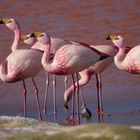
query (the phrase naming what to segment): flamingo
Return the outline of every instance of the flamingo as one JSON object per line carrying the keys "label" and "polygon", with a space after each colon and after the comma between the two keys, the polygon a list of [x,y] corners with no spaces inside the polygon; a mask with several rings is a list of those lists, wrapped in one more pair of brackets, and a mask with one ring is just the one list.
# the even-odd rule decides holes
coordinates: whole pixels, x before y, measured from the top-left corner
{"label": "flamingo", "polygon": [[[51,43],[51,50],[52,58],[53,56],[58,49],[60,48],[64,45],[68,44],[72,44],[72,43],[76,44],[77,42],[69,40],[62,39],[58,38],[50,37]],[[49,79],[49,75],[46,71],[47,76],[46,85],[47,85],[46,88],[45,96],[44,105],[44,111],[42,111],[46,114],[47,103],[48,89]],[[82,93],[83,92],[79,92],[81,93],[81,98],[84,105],[83,111],[84,109],[84,115],[85,113],[87,117],[88,116],[87,118],[91,117],[91,113],[89,109],[86,107]],[[41,44],[43,43],[37,42],[30,48],[32,48],[44,51],[45,47],[44,49],[44,45]],[[55,85],[53,89],[54,89],[53,91],[54,103],[54,115],[56,116],[56,92],[55,90],[56,85]],[[65,91],[68,87],[68,79],[66,75],[64,80],[65,86]],[[53,75],[53,84],[56,84],[56,80],[55,75]],[[29,38],[29,34],[28,36],[24,36],[23,38]],[[34,32],[34,34],[37,34],[37,32]],[[73,80],[73,75],[72,78]],[[67,114],[67,109],[66,112]]]}
{"label": "flamingo", "polygon": [[[84,70],[80,72],[79,71],[80,78],[79,82],[79,86],[83,86],[87,84],[89,81],[92,75],[95,74],[97,83],[96,82],[97,91],[98,107],[97,112],[99,113],[97,114],[103,115],[102,97],[101,82],[101,73],[109,66],[113,63],[113,59],[112,55],[113,56],[117,53],[117,49],[113,47],[111,46],[113,45],[91,45],[91,47],[92,47],[103,53],[105,53],[111,56],[112,57],[107,57],[107,58],[95,63],[95,64]],[[65,101],[65,105],[66,109],[68,107],[68,103],[70,100],[72,96],[73,86],[73,85],[71,86],[65,91],[64,96]],[[83,116],[85,113],[84,114],[85,109],[85,105],[84,103],[82,107],[84,108],[83,111]]]}
{"label": "flamingo", "polygon": [[119,49],[118,53],[114,56],[114,62],[116,66],[119,70],[127,72],[133,74],[140,74],[140,56],[139,58],[140,54],[140,45],[138,45],[134,47],[130,50],[126,56],[125,55],[125,51],[126,45],[125,38],[124,40],[123,36],[119,35],[111,35],[107,37],[106,40],[112,40],[113,44],[117,47],[119,48]]}
{"label": "flamingo", "polygon": [[[51,55],[50,59],[52,59],[53,56],[56,51],[57,50],[62,46],[71,42],[68,41],[63,39],[51,37],[52,46]],[[47,114],[47,102],[48,92],[48,88],[50,81],[49,75],[46,71],[46,84],[45,97],[44,104],[44,108],[43,110],[44,114]],[[56,108],[56,77],[57,76],[53,75],[53,90],[54,106],[54,115],[56,116],[57,111]],[[31,48],[34,49],[35,49],[39,50],[44,51],[44,46],[38,41],[39,42],[34,43]],[[29,41],[30,35],[30,34],[28,35],[22,36],[22,40],[25,42],[23,43],[30,44],[27,42],[26,41],[27,38]],[[65,91],[67,88],[67,82],[68,80],[66,75],[64,80],[65,86]]]}
{"label": "flamingo", "polygon": [[0,78],[3,82],[10,83],[21,81],[23,82],[23,86],[24,90],[23,92],[24,98],[24,117],[26,117],[26,96],[27,92],[25,83],[25,79],[30,77],[35,88],[36,97],[38,110],[39,119],[42,120],[42,116],[41,115],[39,99],[38,94],[38,89],[33,78],[36,74],[40,72],[43,68],[41,64],[41,58],[43,53],[41,51],[28,49],[18,49],[18,47],[20,39],[20,28],[18,22],[13,18],[5,18],[0,21],[0,23],[6,25],[10,30],[14,31],[15,35],[13,43],[11,47],[12,52],[10,53],[6,59],[2,62],[1,61],[0,70]]}
{"label": "flamingo", "polygon": [[[65,75],[77,73],[82,70],[90,66],[98,61],[107,57],[108,57],[108,55],[100,52],[97,50],[86,45],[78,44],[69,44],[65,45],[56,51],[56,52],[52,61],[49,60],[49,57],[51,49],[51,44],[50,39],[48,34],[43,33],[40,33],[36,34],[37,39],[43,44],[41,45],[45,45],[44,53],[41,61],[44,68],[47,72],[54,74],[61,75]],[[77,106],[77,118],[79,118],[79,111]]]}
{"label": "flamingo", "polygon": [[[62,46],[70,43],[69,41],[62,39],[58,38],[50,37],[51,43],[51,47],[52,45],[51,50],[51,55],[53,56],[56,51]],[[54,112],[55,118],[57,113],[56,104],[56,77],[54,73],[53,75],[53,91],[54,107]],[[44,45],[41,44],[43,43],[37,42],[31,47],[33,48],[44,51],[45,47],[44,49]],[[47,105],[48,89],[48,88],[47,86],[46,89],[45,95],[44,106],[44,111],[43,111],[46,115]],[[67,82],[68,80],[66,75],[64,79],[65,87],[65,91],[67,88]],[[48,86],[49,82],[49,77],[48,73],[46,73],[47,77],[46,79],[47,79],[46,83]]]}
{"label": "flamingo", "polygon": [[[102,96],[102,91],[101,86],[102,88],[101,77],[101,73],[108,67],[113,63],[113,56],[118,52],[118,48],[113,46],[114,45],[90,45],[90,47],[92,47],[103,53],[105,53],[111,56],[106,58],[100,61],[99,61],[93,65],[86,69],[80,72],[79,71],[80,78],[79,82],[79,86],[83,86],[87,84],[91,78],[92,75],[95,74],[96,80],[97,95],[98,103],[98,107],[97,111],[98,115],[103,115],[103,111]],[[65,103],[66,108],[67,108],[69,100],[71,99],[73,89],[73,85],[67,89],[64,94],[65,101],[66,105]],[[85,118],[87,114],[86,112],[85,114],[85,105],[83,102],[83,105],[82,116],[83,114]],[[130,47],[126,47],[125,52],[126,54],[130,49]]]}

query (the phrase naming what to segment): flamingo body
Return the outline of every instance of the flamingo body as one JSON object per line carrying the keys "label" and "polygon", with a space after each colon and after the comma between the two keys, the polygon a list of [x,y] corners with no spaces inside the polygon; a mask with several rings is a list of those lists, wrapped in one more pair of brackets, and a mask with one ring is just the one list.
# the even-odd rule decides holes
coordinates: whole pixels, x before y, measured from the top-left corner
{"label": "flamingo body", "polygon": [[[113,56],[117,53],[117,49],[115,48],[111,45],[91,45],[91,47],[96,49],[101,52],[111,56],[112,57],[106,57],[108,58],[99,61],[87,68],[79,72],[80,78],[79,82],[79,86],[83,86],[87,84],[91,78],[92,75],[95,74],[100,74],[109,66],[113,63],[113,59],[112,55]],[[65,99],[69,98],[70,99],[72,95],[71,95],[73,90],[73,86],[70,87],[65,91],[64,96]]]}
{"label": "flamingo body", "polygon": [[123,61],[121,65],[125,68],[122,68],[126,70],[124,71],[126,71],[133,74],[140,74],[140,45],[136,46],[128,52],[128,53]]}
{"label": "flamingo body", "polygon": [[90,50],[90,49],[79,44],[75,45],[76,44],[68,44],[66,45],[65,45],[59,49],[57,51],[54,56],[53,61],[52,63],[46,65],[45,63],[42,63],[44,67],[49,73],[53,73],[61,75],[65,74],[63,75],[69,74],[76,73],[88,67],[96,62],[100,59],[100,56],[95,52]]}
{"label": "flamingo body", "polygon": [[35,50],[29,50],[19,49],[21,50],[16,50],[9,55],[6,59],[5,62],[6,60],[7,69],[3,67],[3,65],[0,66],[1,71],[0,76],[0,77],[2,80],[2,81],[10,83],[12,82],[16,82],[27,78],[29,77],[33,77],[42,70],[42,66],[39,60],[41,60],[42,54],[43,53]]}

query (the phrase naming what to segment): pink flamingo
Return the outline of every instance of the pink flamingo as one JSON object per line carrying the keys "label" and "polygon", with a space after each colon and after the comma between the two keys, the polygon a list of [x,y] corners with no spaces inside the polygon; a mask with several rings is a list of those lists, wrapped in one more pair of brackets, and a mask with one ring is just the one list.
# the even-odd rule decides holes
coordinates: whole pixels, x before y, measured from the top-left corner
{"label": "pink flamingo", "polygon": [[41,71],[42,67],[41,62],[40,64],[41,58],[43,53],[41,51],[28,49],[18,49],[18,47],[20,39],[20,28],[16,20],[12,18],[8,19],[7,17],[6,19],[2,19],[0,22],[1,24],[5,24],[10,30],[14,31],[15,35],[13,43],[11,47],[12,52],[11,52],[5,60],[6,61],[1,62],[0,69],[0,78],[3,82],[10,83],[21,81],[23,82],[23,86],[24,90],[23,95],[24,93],[24,115],[26,118],[26,96],[27,92],[24,79],[25,79],[29,77],[31,78],[35,89],[37,103],[39,118],[41,121],[42,119],[40,108],[38,93],[38,89],[33,78],[35,75]]}
{"label": "pink flamingo", "polygon": [[139,58],[140,54],[140,45],[138,45],[134,47],[130,50],[126,56],[125,55],[126,42],[125,42],[124,38],[120,35],[111,35],[107,37],[106,40],[112,40],[113,44],[117,47],[119,48],[119,50],[117,54],[116,54],[114,58],[114,62],[116,66],[119,70],[128,72],[132,74],[140,74],[140,60],[139,62],[140,56]]}
{"label": "pink flamingo", "polygon": [[[62,46],[66,44],[71,43],[67,41],[62,39],[58,38],[51,37],[52,46],[51,50],[51,54],[50,59],[52,59],[54,54],[56,51],[57,50]],[[47,105],[48,89],[48,88],[50,81],[49,75],[46,71],[46,85],[45,96],[44,105],[44,109],[43,111],[46,115]],[[57,76],[53,75],[53,90],[54,106],[54,115],[56,116],[57,111],[56,106],[56,77]],[[45,47],[44,49],[44,45],[38,41],[37,42],[33,44],[31,48],[34,49],[35,49],[39,50],[44,51]],[[28,44],[30,43],[26,42],[26,39],[32,38],[34,37],[29,35],[31,34],[24,36],[22,36],[22,37],[25,43]],[[67,88],[67,82],[68,80],[66,75],[64,80],[65,84],[65,91]],[[34,32],[35,34],[38,32]]]}
{"label": "pink flamingo", "polygon": [[[105,54],[100,52],[97,50],[86,45],[80,44],[69,44],[65,45],[56,51],[56,52],[52,61],[49,60],[49,57],[51,48],[51,44],[49,36],[44,33],[37,33],[36,36],[39,42],[40,41],[44,45],[47,47],[44,49],[44,53],[41,61],[43,66],[46,71],[53,74],[62,75],[72,74],[77,73],[82,70],[86,68],[100,60],[105,58],[109,56]],[[77,116],[79,119],[79,114],[78,105],[77,108]],[[78,101],[78,98],[77,99]]]}
{"label": "pink flamingo", "polygon": [[[75,44],[79,43],[75,41],[67,40],[58,38],[50,37],[51,43],[51,50],[52,58],[53,56],[58,49],[67,44],[73,44],[71,43]],[[46,115],[47,103],[48,91],[49,77],[48,73],[46,73],[47,75],[46,86],[47,84],[46,89],[45,95],[44,106],[44,112]],[[53,76],[53,81],[54,89],[53,87],[54,91],[53,89],[54,106],[54,113],[55,115],[57,111],[56,110],[56,93],[55,89],[56,85],[56,79],[54,74]],[[37,42],[32,46],[32,48],[44,51],[45,48],[44,47],[42,44],[43,43]],[[84,103],[84,108],[85,109],[83,109],[85,113],[83,114],[88,114],[86,115],[91,116],[91,113]],[[68,79],[66,75],[64,80],[65,86],[65,90],[67,90],[68,86]],[[81,92],[82,99],[83,101],[84,102],[83,96]],[[38,32],[34,32],[35,34]],[[73,80],[73,75],[72,78]]]}
{"label": "pink flamingo", "polygon": [[[78,42],[66,40],[58,38],[50,37],[51,43],[51,50],[52,58],[53,56],[58,49],[67,44],[72,44],[72,43],[76,44],[76,43],[80,44]],[[47,75],[46,86],[47,84],[46,89],[45,95],[44,106],[44,113],[46,114],[47,103],[48,91],[49,77],[48,73],[46,73]],[[37,42],[32,46],[32,48],[44,51],[45,48],[44,47],[42,44],[43,43]],[[56,95],[55,88],[56,86],[52,89],[55,89],[53,90],[54,104],[54,113],[55,115],[57,111],[56,110]],[[65,90],[67,90],[68,86],[68,80],[66,75],[64,80],[65,84]],[[86,115],[91,116],[91,113],[87,107],[84,107],[85,114],[88,114]],[[53,77],[53,84],[56,85],[56,82],[55,83],[56,79],[54,74]],[[84,101],[83,96],[81,92],[82,99],[84,103]],[[37,32],[34,32],[35,35]],[[73,79],[73,76],[72,77]],[[85,106],[85,103],[84,104]]]}
{"label": "pink flamingo", "polygon": [[[101,73],[109,66],[113,63],[113,57],[107,57],[107,58],[95,63],[95,64],[84,70],[80,72],[79,71],[80,78],[79,82],[79,86],[83,86],[87,84],[89,81],[92,75],[95,74],[97,83],[96,82],[97,91],[98,107],[97,113],[98,111],[98,113],[103,115],[102,97],[101,82]],[[91,47],[92,47],[103,53],[105,53],[111,56],[113,56],[117,53],[117,49],[113,47],[111,46],[113,45],[91,45]],[[67,89],[64,94],[65,106],[67,109],[68,103],[70,100],[72,96],[73,86],[73,85]],[[86,109],[86,107],[84,103],[83,104],[82,109],[83,107],[82,114],[85,115],[88,113],[84,113]]]}
{"label": "pink flamingo", "polygon": [[[101,79],[101,73],[108,67],[113,63],[113,56],[117,53],[118,49],[117,47],[113,47],[112,45],[89,45],[92,47],[103,53],[110,55],[112,57],[107,57],[107,58],[100,61],[99,61],[93,65],[86,69],[80,72],[79,71],[80,78],[79,82],[79,86],[83,86],[87,84],[89,81],[92,75],[95,74],[96,78],[97,95],[98,103],[98,107],[97,112],[99,115],[103,115],[103,111],[102,96],[102,91],[101,86],[102,88]],[[67,108],[69,100],[71,99],[73,89],[73,85],[67,89],[64,94],[65,103],[66,108]],[[86,113],[86,106],[83,101],[83,106],[82,106],[83,108],[82,113],[83,117],[87,117],[88,119],[89,115],[90,114]],[[125,52],[128,52],[130,49],[128,46],[125,50]]]}
{"label": "pink flamingo", "polygon": [[[53,56],[58,49],[62,46],[68,44],[69,44],[69,42],[65,40],[58,38],[50,37],[51,43],[51,47],[52,45],[51,50],[51,55]],[[56,85],[56,77],[54,73],[53,75],[53,87],[54,85],[53,92],[54,107],[54,113],[55,117],[57,113],[56,102],[56,87],[55,89]],[[42,43],[38,41],[38,42],[33,45],[33,46],[31,47],[36,49],[43,50],[44,52],[45,47],[46,46],[42,45]],[[45,93],[44,108],[44,112],[46,115],[47,105],[48,90],[48,89],[48,87]],[[65,85],[65,89],[67,89],[67,82],[68,80],[66,75],[64,81]],[[49,80],[47,80],[47,83],[48,85],[49,81]],[[50,77],[46,78],[48,79]]]}
{"label": "pink flamingo", "polygon": [[[36,49],[37,50],[44,51],[40,43],[41,42],[38,42],[35,37],[31,36],[31,34],[27,34],[29,35],[23,35],[21,36],[21,40],[26,44],[32,46],[31,49]],[[50,80],[49,75],[46,71],[46,83],[45,94],[45,98],[44,107],[45,105],[43,112],[46,114],[47,99],[49,86]],[[55,78],[54,76],[53,78],[53,86],[56,85],[55,84],[55,80],[54,82]],[[53,87],[53,90],[54,91],[55,91],[55,87]],[[36,40],[36,44],[35,41],[35,39]],[[40,50],[39,48],[40,46]]]}

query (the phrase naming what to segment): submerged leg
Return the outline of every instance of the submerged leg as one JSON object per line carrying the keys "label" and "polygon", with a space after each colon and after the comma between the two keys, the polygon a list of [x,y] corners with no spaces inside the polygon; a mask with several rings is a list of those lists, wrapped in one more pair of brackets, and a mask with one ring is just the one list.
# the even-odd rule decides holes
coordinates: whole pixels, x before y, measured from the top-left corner
{"label": "submerged leg", "polygon": [[38,89],[33,78],[32,77],[32,81],[35,88],[36,99],[38,111],[39,120],[42,120],[41,110],[40,109],[40,105],[39,98]]}
{"label": "submerged leg", "polygon": [[43,110],[44,114],[47,114],[47,104],[48,92],[50,80],[49,75],[46,71],[46,83],[45,96],[44,105],[44,109]]}

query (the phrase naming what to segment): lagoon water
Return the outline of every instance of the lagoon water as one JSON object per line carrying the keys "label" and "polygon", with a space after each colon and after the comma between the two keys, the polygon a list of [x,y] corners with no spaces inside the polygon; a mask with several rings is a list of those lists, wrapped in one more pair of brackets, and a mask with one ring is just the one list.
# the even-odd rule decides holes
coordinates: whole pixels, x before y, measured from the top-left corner
{"label": "lagoon water", "polygon": [[[139,11],[140,4],[140,0],[126,0],[118,1],[114,0],[110,1],[98,0],[99,1],[91,0],[58,0],[60,1],[52,0],[26,0],[22,1],[14,0],[0,0],[0,18],[9,17],[13,17],[17,19],[21,27],[22,34],[28,34],[34,31],[43,31],[49,33],[52,37],[56,37],[80,41],[91,44],[111,44],[111,42],[106,41],[105,38],[110,34],[115,33],[122,34],[125,38],[128,46],[132,47],[140,43],[140,9]],[[106,123],[129,124],[133,124],[140,125],[140,75],[133,75],[117,70],[114,64],[102,73],[103,95],[104,113],[105,111],[104,122]],[[17,116],[23,116],[23,97],[22,93],[23,89],[21,82],[9,84],[0,81],[0,115]],[[86,120],[82,119],[82,123],[98,122],[98,119],[96,115],[97,102],[96,95],[96,84],[94,75],[93,75],[89,84],[82,88],[84,93],[85,99],[89,108],[92,112],[93,116],[90,120]],[[10,46],[13,40],[13,33],[2,24],[0,27],[0,62],[10,53]],[[57,76],[57,100],[58,122],[65,124],[65,111],[63,107],[64,80],[64,76]],[[26,79],[26,84],[28,88],[28,95],[27,99],[28,111],[28,117],[37,118],[37,109],[36,105],[33,86],[30,79]],[[41,71],[35,78],[40,92],[41,108],[43,108],[43,103],[45,88],[45,72]],[[52,77],[49,90],[48,111],[47,118],[53,122],[53,111],[52,88]],[[22,43],[20,45],[21,48],[28,47]],[[71,79],[69,76],[69,86],[71,83]]]}

